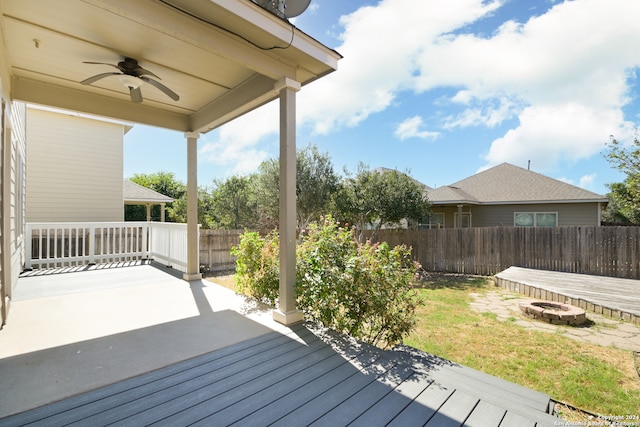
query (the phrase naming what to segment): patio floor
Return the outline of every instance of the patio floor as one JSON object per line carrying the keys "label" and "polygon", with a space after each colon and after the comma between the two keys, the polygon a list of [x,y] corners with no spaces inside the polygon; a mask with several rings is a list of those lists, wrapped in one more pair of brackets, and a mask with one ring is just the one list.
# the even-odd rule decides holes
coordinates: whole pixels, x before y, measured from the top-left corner
{"label": "patio floor", "polygon": [[[206,425],[226,425],[236,422],[245,425],[345,425],[351,422],[361,425],[463,425],[499,426],[552,425],[559,420],[546,413],[551,405],[549,396],[409,348],[384,351],[302,323],[290,329],[271,321],[271,311],[208,281],[185,282],[157,267],[147,265],[121,268],[20,279],[8,324],[0,333],[0,425],[67,425],[148,424],[187,425],[197,422]],[[67,282],[65,286],[50,286],[54,295],[35,290],[49,280]],[[82,292],[82,283],[92,283],[91,292]],[[21,300],[21,293],[39,296]]]}

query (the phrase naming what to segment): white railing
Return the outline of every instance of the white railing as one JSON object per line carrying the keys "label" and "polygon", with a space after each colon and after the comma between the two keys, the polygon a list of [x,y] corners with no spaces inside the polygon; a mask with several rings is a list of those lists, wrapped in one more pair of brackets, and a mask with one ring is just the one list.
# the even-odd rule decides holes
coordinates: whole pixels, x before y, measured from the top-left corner
{"label": "white railing", "polygon": [[89,222],[85,223],[26,223],[26,268],[53,268],[88,264],[107,263],[151,259],[159,261],[184,272],[187,265],[186,224],[147,222]]}
{"label": "white railing", "polygon": [[149,248],[155,260],[169,266],[177,269],[183,272],[187,272],[187,224],[154,222],[150,229],[150,237]]}

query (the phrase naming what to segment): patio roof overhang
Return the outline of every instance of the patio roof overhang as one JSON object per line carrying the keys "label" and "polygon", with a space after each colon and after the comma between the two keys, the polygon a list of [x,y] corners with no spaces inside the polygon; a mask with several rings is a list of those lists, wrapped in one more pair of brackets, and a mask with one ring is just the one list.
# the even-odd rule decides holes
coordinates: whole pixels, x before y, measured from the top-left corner
{"label": "patio roof overhang", "polygon": [[[340,54],[310,37],[285,20],[248,0],[67,0],[60,2],[45,0],[1,0],[0,8],[0,88],[10,99],[184,132],[187,143],[188,174],[187,181],[187,222],[188,270],[184,280],[199,279],[197,209],[197,141],[199,136],[275,99],[280,100],[280,223],[281,270],[279,309],[273,313],[282,323],[292,323],[302,318],[295,306],[295,134],[295,93],[303,86],[337,69]],[[133,103],[127,87],[116,75],[100,79],[86,86],[80,82],[94,75],[119,71],[112,66],[126,58],[133,58],[145,69],[159,76],[160,82],[180,96],[176,102],[152,84],[144,83],[141,87],[143,102]],[[106,64],[87,64],[86,61]]]}
{"label": "patio roof overhang", "polygon": [[[67,0],[60,2],[45,0],[3,0],[0,6],[2,14],[2,81],[11,83],[10,92],[13,99],[185,132],[207,132],[278,97],[277,82],[286,78],[305,85],[335,70],[340,55],[307,35],[289,23],[248,0]],[[82,63],[88,61],[114,64],[129,56],[161,78],[161,82],[179,95],[181,100],[175,102],[153,86],[142,85],[143,103],[132,103],[127,88],[116,78],[104,78],[90,85],[81,85],[81,81],[93,75],[117,70],[109,66]]]}

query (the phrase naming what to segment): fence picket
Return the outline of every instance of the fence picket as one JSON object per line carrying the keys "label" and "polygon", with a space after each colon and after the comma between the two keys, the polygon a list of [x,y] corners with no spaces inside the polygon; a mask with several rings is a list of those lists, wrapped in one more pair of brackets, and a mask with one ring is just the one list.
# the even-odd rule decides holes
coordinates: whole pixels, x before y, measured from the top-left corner
{"label": "fence picket", "polygon": [[640,241],[640,227],[591,227],[583,226],[527,228],[498,226],[482,228],[413,230],[379,230],[376,240],[392,243],[401,243],[414,248],[413,256],[426,270],[470,274],[493,275],[513,265],[539,269],[627,278],[640,279]]}

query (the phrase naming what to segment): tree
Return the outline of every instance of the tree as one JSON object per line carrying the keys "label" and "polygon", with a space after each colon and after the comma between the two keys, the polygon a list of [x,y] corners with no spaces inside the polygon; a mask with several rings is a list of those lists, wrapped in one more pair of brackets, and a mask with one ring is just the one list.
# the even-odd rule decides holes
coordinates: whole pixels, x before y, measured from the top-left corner
{"label": "tree", "polygon": [[296,161],[297,177],[296,181],[297,213],[298,224],[301,229],[306,228],[311,221],[316,221],[329,212],[334,197],[339,187],[339,178],[334,171],[331,161],[327,153],[320,154],[316,146],[309,146],[297,153]]}
{"label": "tree", "polygon": [[605,157],[615,168],[624,173],[626,177],[623,183],[616,183],[609,185],[611,191],[608,195],[610,202],[604,217],[605,221],[626,224],[640,224],[640,143],[637,132],[631,147],[626,147],[619,141],[612,137],[607,145],[608,151],[604,153]]}
{"label": "tree", "polygon": [[[339,177],[334,171],[331,161],[327,153],[320,153],[316,146],[309,146],[296,152],[296,190],[297,220],[299,228],[304,229],[310,221],[319,220],[322,215],[327,214],[331,210],[334,197],[339,187]],[[269,219],[277,224],[279,209],[279,176],[280,168],[278,159],[271,159],[261,163],[257,180],[257,194],[258,208],[263,217]]]}
{"label": "tree", "polygon": [[[200,224],[203,229],[208,229],[215,228],[215,221],[211,214],[213,202],[210,192],[204,187],[198,187],[198,224]],[[180,223],[187,223],[187,196],[186,191],[181,197],[173,202],[171,207],[167,208],[168,217],[172,221]]]}
{"label": "tree", "polygon": [[257,202],[254,183],[257,178],[257,174],[244,177],[240,176],[233,176],[224,181],[217,180],[213,182],[215,187],[212,194],[212,204],[211,209],[216,228],[231,229],[256,228],[258,223],[258,217]]}
{"label": "tree", "polygon": [[344,220],[355,224],[360,232],[359,237],[361,243],[363,239],[363,232],[369,225],[372,229],[372,239],[382,226],[397,223],[404,219],[418,221],[429,213],[430,206],[423,186],[404,173],[387,169],[369,170],[368,166],[361,163],[358,167],[358,172],[356,176],[347,178],[337,199],[337,208]]}
{"label": "tree", "polygon": [[638,192],[633,190],[633,187],[626,178],[623,183],[618,183],[608,184],[610,191],[607,196],[609,198],[609,202],[603,216],[603,221],[610,224],[625,225],[640,224],[640,205],[637,201],[637,196],[634,198],[633,194]]}
{"label": "tree", "polygon": [[134,174],[129,180],[133,182],[175,199],[181,198],[186,192],[186,188],[185,184],[175,178],[174,174],[170,172],[162,171],[150,174]]}

